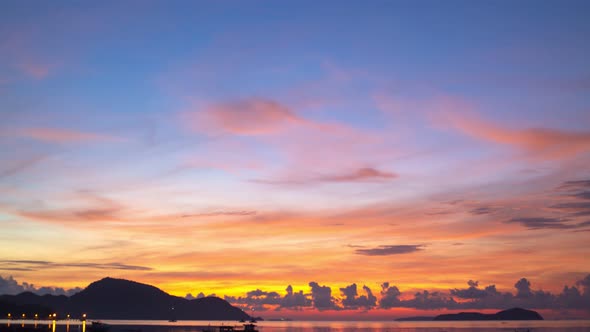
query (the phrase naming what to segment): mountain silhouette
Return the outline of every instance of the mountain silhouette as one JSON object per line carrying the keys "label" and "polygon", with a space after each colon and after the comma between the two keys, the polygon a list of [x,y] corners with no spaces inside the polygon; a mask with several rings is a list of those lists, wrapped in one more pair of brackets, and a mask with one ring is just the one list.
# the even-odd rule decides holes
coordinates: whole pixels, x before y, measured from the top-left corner
{"label": "mountain silhouette", "polygon": [[461,312],[457,314],[445,314],[437,316],[433,319],[436,321],[470,321],[493,320],[543,320],[543,318],[540,314],[535,311],[519,308],[514,308],[502,311],[493,314],[485,314],[477,312]]}
{"label": "mountain silhouette", "polygon": [[6,295],[0,296],[0,302],[9,303],[18,306],[34,305],[45,308],[50,308],[58,313],[62,317],[69,313],[73,317],[78,317],[85,313],[91,318],[110,319],[167,320],[172,318],[186,320],[246,320],[251,317],[240,309],[231,305],[225,300],[215,297],[207,297],[191,300],[171,295],[153,286],[123,279],[116,279],[108,277],[91,283],[87,288],[69,297],[47,295],[41,296],[26,292],[14,296]]}

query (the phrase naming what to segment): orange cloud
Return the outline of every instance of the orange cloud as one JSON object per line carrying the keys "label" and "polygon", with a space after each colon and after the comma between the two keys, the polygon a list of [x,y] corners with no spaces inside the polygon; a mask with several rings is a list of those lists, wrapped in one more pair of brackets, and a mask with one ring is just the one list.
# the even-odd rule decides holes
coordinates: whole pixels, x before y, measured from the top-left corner
{"label": "orange cloud", "polygon": [[117,141],[121,139],[113,136],[77,131],[73,130],[52,128],[26,128],[14,132],[15,136],[31,138],[40,141],[62,143],[90,141]]}
{"label": "orange cloud", "polygon": [[521,149],[531,156],[543,159],[559,159],[572,157],[578,154],[590,151],[590,131],[580,132],[567,131],[557,129],[539,128],[516,129],[504,127],[498,124],[483,120],[465,112],[445,112],[443,115],[443,122],[462,133],[475,138],[493,143],[512,146]]}

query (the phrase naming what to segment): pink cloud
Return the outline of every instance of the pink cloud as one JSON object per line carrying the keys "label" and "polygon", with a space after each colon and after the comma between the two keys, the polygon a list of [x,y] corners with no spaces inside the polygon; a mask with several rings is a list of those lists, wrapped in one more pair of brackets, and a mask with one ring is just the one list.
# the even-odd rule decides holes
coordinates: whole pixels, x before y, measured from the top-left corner
{"label": "pink cloud", "polygon": [[278,185],[298,185],[327,182],[328,183],[363,182],[383,182],[390,181],[399,177],[395,173],[384,171],[369,167],[363,167],[350,171],[331,174],[325,174],[318,176],[305,178],[305,177],[285,179],[282,178],[273,180],[264,179],[262,180],[252,180],[256,183]]}
{"label": "pink cloud", "polygon": [[66,143],[71,142],[94,141],[116,141],[121,139],[116,137],[107,135],[92,133],[78,131],[65,129],[49,128],[27,128],[16,131],[14,136],[31,138],[37,140],[49,142]]}
{"label": "pink cloud", "polygon": [[304,123],[306,121],[295,114],[287,107],[269,99],[259,98],[252,98],[237,101],[214,104],[200,111],[190,113],[188,118],[191,122],[190,127],[198,132],[213,133],[221,132],[238,135],[244,135],[248,136],[273,134],[285,129],[289,126]]}
{"label": "pink cloud", "polygon": [[538,128],[516,129],[510,128],[488,121],[475,117],[469,113],[447,112],[444,115],[443,123],[464,134],[482,140],[497,144],[512,146],[523,150],[528,154],[537,158],[548,159],[561,159],[571,157],[581,153],[590,151],[590,131],[578,132],[546,128]]}
{"label": "pink cloud", "polygon": [[26,75],[40,80],[46,78],[49,74],[53,66],[41,63],[35,62],[26,62],[18,64],[18,68],[22,70]]}
{"label": "pink cloud", "polygon": [[398,176],[395,174],[390,172],[382,171],[372,168],[364,167],[366,168],[360,168],[350,173],[346,173],[337,175],[327,176],[320,179],[332,182],[340,182],[363,181],[387,181],[395,178]]}

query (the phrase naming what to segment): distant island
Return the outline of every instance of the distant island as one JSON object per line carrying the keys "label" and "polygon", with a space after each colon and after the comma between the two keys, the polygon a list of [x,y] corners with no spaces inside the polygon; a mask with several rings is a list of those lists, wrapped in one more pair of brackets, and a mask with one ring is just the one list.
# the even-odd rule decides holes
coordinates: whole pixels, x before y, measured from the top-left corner
{"label": "distant island", "polygon": [[39,296],[30,292],[24,292],[17,295],[0,295],[0,306],[0,314],[4,317],[11,312],[23,313],[30,317],[36,314],[46,317],[51,313],[57,313],[59,317],[64,318],[68,313],[72,317],[80,317],[84,314],[93,319],[175,320],[248,320],[252,318],[242,310],[217,297],[206,297],[190,300],[181,297],[173,296],[153,286],[132,281],[108,277],[92,283],[83,290],[69,297],[48,295]]}
{"label": "distant island", "polygon": [[519,308],[514,308],[491,314],[485,314],[477,312],[462,312],[455,314],[444,314],[434,317],[433,321],[487,321],[494,320],[498,321],[505,320],[543,320],[543,317],[535,311]]}

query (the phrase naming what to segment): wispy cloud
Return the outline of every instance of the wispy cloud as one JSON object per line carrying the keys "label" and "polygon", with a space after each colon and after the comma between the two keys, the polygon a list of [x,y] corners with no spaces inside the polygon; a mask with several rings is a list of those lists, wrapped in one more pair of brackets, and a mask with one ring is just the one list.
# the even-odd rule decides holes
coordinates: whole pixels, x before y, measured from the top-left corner
{"label": "wispy cloud", "polygon": [[30,158],[11,162],[9,161],[3,166],[5,167],[0,168],[0,178],[8,177],[22,172],[36,165],[42,161],[46,157],[42,156],[37,156]]}
{"label": "wispy cloud", "polygon": [[440,118],[443,123],[460,132],[471,137],[492,143],[510,146],[520,149],[532,157],[546,159],[559,159],[566,158],[590,151],[590,131],[570,131],[558,129],[546,128],[526,128],[524,129],[512,128],[491,122],[478,117],[472,111],[446,111],[439,114]]}
{"label": "wispy cloud", "polygon": [[397,174],[391,172],[381,171],[374,168],[364,167],[366,168],[359,168],[353,172],[349,173],[334,175],[323,176],[319,178],[320,181],[335,182],[345,182],[368,181],[388,181],[397,177]]}
{"label": "wispy cloud", "polygon": [[46,269],[61,268],[67,267],[84,268],[107,270],[121,270],[144,271],[149,271],[153,268],[142,266],[125,264],[117,262],[102,263],[82,262],[77,262],[61,263],[49,261],[23,260],[0,260],[0,264],[5,264],[2,269],[7,270],[20,269],[25,268],[34,271]]}
{"label": "wispy cloud", "polygon": [[370,167],[363,167],[352,171],[333,174],[327,174],[311,177],[303,177],[299,178],[295,177],[291,177],[288,179],[256,179],[251,181],[257,183],[273,185],[306,185],[322,183],[342,183],[361,182],[370,183],[387,182],[395,179],[399,176],[394,173],[380,170]]}
{"label": "wispy cloud", "polygon": [[423,250],[424,245],[384,245],[373,248],[365,249],[356,249],[355,252],[356,254],[370,256],[386,256],[391,255],[406,254],[415,252]]}
{"label": "wispy cloud", "polygon": [[203,109],[185,114],[185,117],[190,121],[189,126],[194,130],[201,133],[227,133],[231,134],[251,136],[273,134],[285,129],[290,125],[306,123],[306,121],[298,116],[289,108],[273,100],[264,98],[251,98],[241,100],[218,103],[208,106]]}
{"label": "wispy cloud", "polygon": [[86,132],[74,130],[58,128],[44,128],[38,127],[36,128],[25,128],[8,132],[10,136],[24,137],[46,142],[63,143],[87,142],[96,141],[121,141],[122,139],[118,137],[109,135]]}

